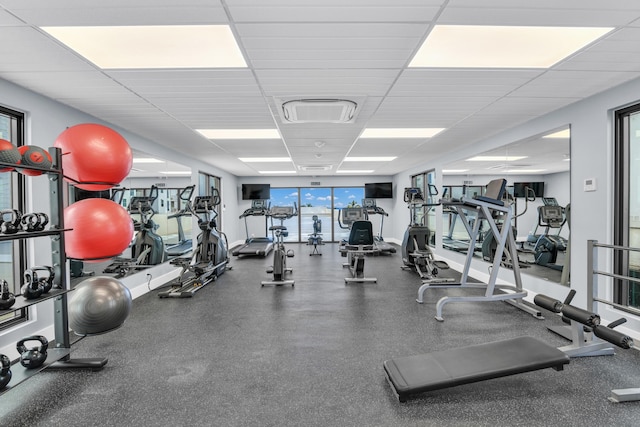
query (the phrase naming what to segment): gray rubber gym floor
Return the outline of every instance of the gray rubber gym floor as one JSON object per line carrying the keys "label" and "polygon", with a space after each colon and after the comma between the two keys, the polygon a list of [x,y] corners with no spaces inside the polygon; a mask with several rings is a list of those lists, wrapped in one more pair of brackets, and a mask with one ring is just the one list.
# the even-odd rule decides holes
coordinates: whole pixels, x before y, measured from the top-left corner
{"label": "gray rubber gym floor", "polygon": [[558,347],[568,342],[547,330],[545,326],[562,323],[548,312],[545,320],[538,320],[503,302],[450,304],[444,307],[444,323],[434,321],[435,305],[440,296],[475,292],[471,290],[434,289],[425,293],[426,303],[420,306],[415,300],[420,281],[416,273],[401,270],[400,254],[366,258],[365,274],[378,277],[378,283],[345,285],[343,278],[348,273],[334,243],[321,247],[323,255],[310,257],[308,246],[291,244],[297,256],[289,261],[296,287],[261,287],[270,258],[232,259],[233,269],[189,299],[158,299],[156,290],[134,301],[133,311],[124,326],[112,333],[86,338],[74,345],[73,357],[108,357],[109,362],[102,371],[45,371],[0,397],[0,426],[11,426],[485,426],[640,426],[640,403],[613,404],[607,400],[612,388],[640,387],[640,355],[634,350],[618,350],[616,355],[574,359],[563,371],[543,370],[426,393],[400,404],[390,389],[383,370],[383,360],[524,335],[539,337]]}

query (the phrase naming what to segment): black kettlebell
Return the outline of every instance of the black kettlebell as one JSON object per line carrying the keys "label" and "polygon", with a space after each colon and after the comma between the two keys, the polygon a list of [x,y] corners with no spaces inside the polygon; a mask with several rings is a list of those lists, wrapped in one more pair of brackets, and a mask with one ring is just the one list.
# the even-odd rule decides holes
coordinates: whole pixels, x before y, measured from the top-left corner
{"label": "black kettlebell", "polygon": [[22,230],[29,232],[39,231],[40,219],[39,215],[35,213],[26,213],[21,218]]}
{"label": "black kettlebell", "polygon": [[[20,354],[20,361],[21,365],[28,369],[31,369],[39,367],[44,363],[47,357],[48,340],[44,336],[34,335],[33,336],[29,336],[22,339],[17,343],[17,350]],[[24,344],[26,341],[39,341],[41,345],[38,347],[34,347],[28,350]]]}
{"label": "black kettlebell", "polygon": [[27,269],[24,273],[24,283],[21,288],[21,292],[22,296],[26,299],[35,299],[41,297],[44,291],[43,283],[38,280],[36,273],[31,270],[32,269]]}
{"label": "black kettlebell", "polygon": [[[55,276],[53,267],[49,266],[36,266],[30,268],[34,275],[33,280],[37,280],[40,284],[42,286],[43,290],[42,294],[46,294],[53,288],[54,284],[54,280]],[[47,276],[43,277],[39,277],[35,271],[47,271]]]}
{"label": "black kettlebell", "polygon": [[[14,234],[20,231],[21,218],[21,214],[18,210],[12,209],[0,211],[0,217],[2,221],[0,225],[0,232],[7,234]],[[5,220],[7,214],[9,216],[9,220]]]}
{"label": "black kettlebell", "polygon": [[15,297],[13,293],[9,292],[9,285],[6,280],[2,280],[2,284],[0,290],[0,310],[4,310],[8,309],[14,305],[15,301]]}
{"label": "black kettlebell", "polygon": [[49,222],[49,218],[47,214],[43,213],[37,213],[35,214],[39,217],[39,221],[36,232],[37,231],[44,231],[45,227],[48,223]]}
{"label": "black kettlebell", "polygon": [[6,355],[0,353],[0,390],[4,389],[11,380],[12,374],[10,368],[11,365],[10,360]]}

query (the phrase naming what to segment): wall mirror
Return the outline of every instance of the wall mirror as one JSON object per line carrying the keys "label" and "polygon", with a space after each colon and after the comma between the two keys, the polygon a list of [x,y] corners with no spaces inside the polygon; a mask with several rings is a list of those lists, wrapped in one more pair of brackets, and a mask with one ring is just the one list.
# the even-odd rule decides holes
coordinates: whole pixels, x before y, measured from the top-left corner
{"label": "wall mirror", "polygon": [[[151,219],[154,225],[152,230],[162,241],[163,258],[165,263],[178,256],[189,256],[192,248],[193,218],[186,208],[188,202],[198,195],[198,189],[194,187],[192,193],[188,190],[192,183],[192,171],[189,167],[134,150],[133,155],[133,166],[127,178],[121,182],[119,186],[113,189],[99,192],[91,192],[73,188],[70,192],[69,203],[85,198],[94,197],[109,198],[119,203],[129,211],[136,228],[132,244],[140,228],[140,223],[144,220],[132,202],[142,197],[155,196],[151,208],[153,212]],[[147,270],[143,265],[121,270],[108,268],[114,264],[113,260],[99,263],[71,263],[71,278],[80,278],[92,274],[109,274],[124,277]],[[132,254],[130,246],[122,255],[123,258],[130,258]]]}
{"label": "wall mirror", "polygon": [[[529,274],[558,283],[568,284],[568,267],[564,267],[570,236],[570,127],[565,127],[527,138],[490,151],[461,160],[443,167],[443,194],[447,197],[457,198],[483,195],[487,182],[497,178],[507,178],[507,188],[505,202],[511,204],[515,216],[513,226],[517,244],[519,264],[523,274]],[[456,212],[445,207],[443,211],[442,240],[445,249],[466,254],[469,247],[469,233]],[[488,224],[480,224],[480,232],[476,239],[474,256],[492,262],[491,244],[487,239]],[[471,214],[467,220],[476,221]]]}

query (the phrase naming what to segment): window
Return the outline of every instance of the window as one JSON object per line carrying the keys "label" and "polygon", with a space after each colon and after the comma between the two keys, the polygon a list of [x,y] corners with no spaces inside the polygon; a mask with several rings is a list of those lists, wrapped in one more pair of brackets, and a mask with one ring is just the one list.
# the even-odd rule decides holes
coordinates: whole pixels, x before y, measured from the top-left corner
{"label": "window", "polygon": [[[22,273],[26,268],[26,251],[24,243],[20,240],[0,241],[0,279],[7,281],[12,292],[16,294],[20,292]],[[21,174],[13,173],[0,173],[0,209],[16,209],[23,213],[24,199],[24,178]],[[17,146],[23,145],[24,137],[24,114],[15,111],[0,107],[0,138],[11,142]],[[4,327],[26,318],[27,311],[23,309],[0,317],[0,326]]]}
{"label": "window", "polygon": [[[640,105],[636,105],[616,112],[616,161],[615,194],[614,245],[640,247]],[[619,304],[635,308],[640,308],[640,282],[632,282],[625,280],[617,280],[614,289],[614,301]],[[615,251],[614,257],[615,273],[622,275],[640,278],[640,253],[631,251]]]}

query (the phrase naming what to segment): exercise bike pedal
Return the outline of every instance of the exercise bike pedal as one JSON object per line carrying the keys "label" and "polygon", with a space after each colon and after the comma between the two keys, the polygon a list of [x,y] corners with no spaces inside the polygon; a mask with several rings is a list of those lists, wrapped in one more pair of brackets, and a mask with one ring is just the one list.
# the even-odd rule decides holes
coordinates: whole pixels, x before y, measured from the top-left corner
{"label": "exercise bike pedal", "polygon": [[266,273],[270,274],[273,273],[273,266],[271,266],[267,268]]}
{"label": "exercise bike pedal", "polygon": [[286,255],[288,257],[294,257],[294,251],[290,249],[291,250],[287,250]]}

